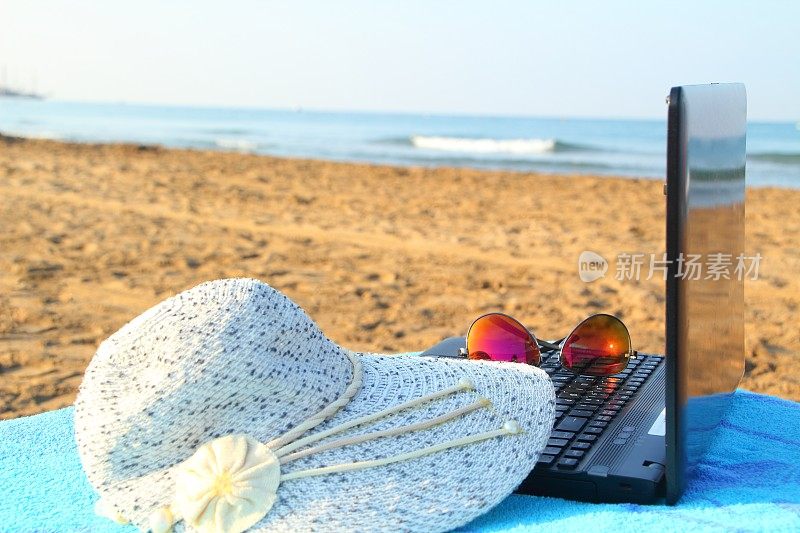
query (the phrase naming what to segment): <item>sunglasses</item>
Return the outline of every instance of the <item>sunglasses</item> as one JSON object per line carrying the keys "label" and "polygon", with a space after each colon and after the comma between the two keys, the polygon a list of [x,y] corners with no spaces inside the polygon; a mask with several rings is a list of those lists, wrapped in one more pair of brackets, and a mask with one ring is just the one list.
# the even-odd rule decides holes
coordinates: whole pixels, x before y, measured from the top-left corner
{"label": "sunglasses", "polygon": [[481,316],[472,323],[466,337],[466,348],[461,355],[473,359],[525,363],[539,367],[542,362],[541,348],[559,351],[559,363],[562,367],[576,374],[592,376],[609,376],[623,371],[631,358],[636,358],[636,352],[632,349],[629,331],[621,320],[609,314],[596,314],[588,317],[578,324],[567,337],[555,342],[540,341],[516,319],[502,313],[495,312]]}

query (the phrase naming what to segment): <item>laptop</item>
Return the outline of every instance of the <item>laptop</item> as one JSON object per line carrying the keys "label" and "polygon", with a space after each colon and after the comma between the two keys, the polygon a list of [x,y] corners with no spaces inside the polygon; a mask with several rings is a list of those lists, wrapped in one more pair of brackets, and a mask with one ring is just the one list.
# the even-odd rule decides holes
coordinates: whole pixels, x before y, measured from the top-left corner
{"label": "laptop", "polygon": [[[667,180],[665,185],[667,270],[665,314],[665,355],[638,353],[621,373],[606,377],[579,376],[559,367],[557,350],[542,348],[542,368],[551,376],[556,393],[556,420],[549,440],[534,470],[518,489],[519,493],[560,497],[593,502],[676,503],[727,410],[744,370],[744,315],[743,276],[731,271],[726,277],[687,271],[688,261],[707,262],[719,254],[733,265],[744,252],[746,97],[743,84],[712,84],[672,88],[668,100]],[[423,352],[422,356],[464,356],[466,338],[451,337]]]}

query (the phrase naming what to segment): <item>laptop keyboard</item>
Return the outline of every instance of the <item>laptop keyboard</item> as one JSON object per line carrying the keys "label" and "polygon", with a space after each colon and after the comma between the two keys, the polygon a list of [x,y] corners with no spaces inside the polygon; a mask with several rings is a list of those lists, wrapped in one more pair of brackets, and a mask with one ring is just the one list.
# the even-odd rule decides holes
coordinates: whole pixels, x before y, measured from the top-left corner
{"label": "laptop keyboard", "polygon": [[[622,409],[634,396],[647,379],[663,361],[663,357],[641,355],[630,361],[625,370],[612,376],[604,377],[580,376],[561,368],[556,351],[542,352],[542,367],[552,379],[556,394],[556,421],[549,440],[537,464],[538,468],[556,468],[560,470],[574,470],[580,461]],[[634,427],[624,427],[618,435],[618,439],[624,439],[635,431]]]}

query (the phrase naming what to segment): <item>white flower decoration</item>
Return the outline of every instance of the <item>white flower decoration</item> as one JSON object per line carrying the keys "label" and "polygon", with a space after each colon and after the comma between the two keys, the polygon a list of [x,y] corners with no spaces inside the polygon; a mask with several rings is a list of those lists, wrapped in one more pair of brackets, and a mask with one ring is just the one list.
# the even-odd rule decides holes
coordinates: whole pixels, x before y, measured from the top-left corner
{"label": "white flower decoration", "polygon": [[277,489],[280,482],[280,463],[273,451],[265,445],[245,435],[229,435],[209,442],[200,447],[195,454],[179,466],[176,473],[176,495],[173,507],[187,525],[202,533],[240,533],[255,524],[268,513],[275,501]]}

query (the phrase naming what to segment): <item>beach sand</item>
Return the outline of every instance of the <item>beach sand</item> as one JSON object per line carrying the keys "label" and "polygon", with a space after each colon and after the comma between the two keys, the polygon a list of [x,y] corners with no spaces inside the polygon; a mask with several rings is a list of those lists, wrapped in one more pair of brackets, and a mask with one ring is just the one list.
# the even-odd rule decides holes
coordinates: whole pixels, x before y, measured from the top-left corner
{"label": "beach sand", "polygon": [[[303,306],[333,340],[352,349],[381,352],[420,351],[448,335],[463,334],[473,318],[490,310],[503,310],[521,319],[544,339],[563,336],[580,320],[593,312],[610,312],[625,319],[637,349],[663,353],[663,280],[618,281],[610,270],[603,279],[585,284],[578,279],[577,259],[582,250],[592,250],[612,260],[621,252],[659,253],[664,251],[664,195],[659,181],[579,176],[562,176],[454,169],[403,168],[274,158],[251,155],[116,145],[82,145],[4,138],[0,144],[0,419],[28,415],[71,404],[85,368],[100,341],[156,302],[208,279],[238,276],[258,277],[279,289]],[[742,387],[800,401],[800,331],[798,327],[800,252],[800,190],[759,189],[748,191],[747,253],[763,255],[759,280],[746,282],[746,372]]]}

